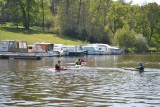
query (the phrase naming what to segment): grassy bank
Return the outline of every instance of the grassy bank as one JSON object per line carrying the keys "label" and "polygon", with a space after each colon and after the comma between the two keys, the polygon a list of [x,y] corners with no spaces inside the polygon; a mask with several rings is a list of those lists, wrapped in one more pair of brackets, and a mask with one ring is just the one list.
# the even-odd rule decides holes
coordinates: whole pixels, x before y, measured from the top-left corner
{"label": "grassy bank", "polygon": [[31,30],[27,30],[23,28],[18,28],[20,29],[5,27],[0,27],[0,40],[19,40],[26,41],[29,43],[27,44],[32,44],[36,42],[48,42],[56,44],[74,45],[85,44],[85,43],[78,40],[67,37],[62,35],[58,35],[45,32],[35,30],[29,29]]}

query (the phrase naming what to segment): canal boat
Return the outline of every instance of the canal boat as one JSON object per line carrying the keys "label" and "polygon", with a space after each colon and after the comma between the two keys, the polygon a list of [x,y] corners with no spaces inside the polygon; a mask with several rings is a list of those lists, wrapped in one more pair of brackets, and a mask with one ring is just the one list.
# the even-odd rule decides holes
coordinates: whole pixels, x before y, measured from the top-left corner
{"label": "canal boat", "polygon": [[26,41],[22,41],[8,40],[4,40],[0,41],[0,58],[7,58],[22,59],[41,59],[41,57],[34,54],[32,54],[28,53],[27,43]]}
{"label": "canal boat", "polygon": [[97,46],[93,45],[86,45],[88,46],[83,46],[83,49],[87,51],[87,55],[105,55],[105,51],[101,50],[99,50]]}
{"label": "canal boat", "polygon": [[93,44],[88,44],[89,46],[93,46],[98,48],[98,50],[104,51],[104,54],[107,55],[112,55],[115,54],[113,55],[118,54],[116,55],[124,53],[124,49],[119,48],[114,46],[111,46],[107,44],[97,43]]}
{"label": "canal boat", "polygon": [[38,42],[33,44],[36,48],[37,50],[39,47],[40,52],[39,50],[37,54],[39,54],[43,57],[51,57],[55,56],[53,50],[54,44],[45,42]]}
{"label": "canal boat", "polygon": [[64,54],[63,49],[62,51],[63,44],[54,44],[53,51],[54,55],[57,56],[63,56]]}
{"label": "canal boat", "polygon": [[78,46],[70,45],[63,45],[62,48],[63,52],[65,56],[84,56],[86,54],[86,50],[81,47],[83,46],[76,45]]}

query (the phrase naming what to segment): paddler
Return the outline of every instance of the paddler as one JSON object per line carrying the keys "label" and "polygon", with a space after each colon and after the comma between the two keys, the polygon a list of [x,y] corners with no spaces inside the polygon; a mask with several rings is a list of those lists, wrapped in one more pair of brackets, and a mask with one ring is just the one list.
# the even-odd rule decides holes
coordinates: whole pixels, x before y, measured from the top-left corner
{"label": "paddler", "polygon": [[55,64],[55,69],[59,71],[59,70],[63,69],[61,67],[61,62],[60,59],[56,65]]}
{"label": "paddler", "polygon": [[138,69],[141,77],[144,75],[142,75],[144,72],[144,67],[142,63],[139,63],[139,66],[136,68],[134,69]]}
{"label": "paddler", "polygon": [[76,64],[77,65],[81,65],[81,59],[79,59],[75,62]]}
{"label": "paddler", "polygon": [[85,61],[82,57],[81,60],[81,64],[85,64]]}
{"label": "paddler", "polygon": [[59,60],[57,64],[55,66],[55,70],[59,71],[61,70],[65,71],[63,70],[70,70],[70,69],[62,67],[61,65],[61,61]]}

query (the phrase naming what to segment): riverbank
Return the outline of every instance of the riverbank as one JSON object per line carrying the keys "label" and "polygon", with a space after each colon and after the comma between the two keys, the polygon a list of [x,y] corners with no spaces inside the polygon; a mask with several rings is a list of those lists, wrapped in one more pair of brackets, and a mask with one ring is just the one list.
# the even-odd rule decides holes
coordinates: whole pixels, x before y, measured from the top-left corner
{"label": "riverbank", "polygon": [[46,32],[30,29],[29,30],[22,28],[17,28],[19,29],[15,28],[5,27],[0,27],[0,40],[16,40],[27,41],[28,44],[32,44],[36,42],[48,42],[56,44],[74,45],[76,45],[85,44],[85,43],[79,40],[78,40],[71,38],[61,35],[58,35]]}

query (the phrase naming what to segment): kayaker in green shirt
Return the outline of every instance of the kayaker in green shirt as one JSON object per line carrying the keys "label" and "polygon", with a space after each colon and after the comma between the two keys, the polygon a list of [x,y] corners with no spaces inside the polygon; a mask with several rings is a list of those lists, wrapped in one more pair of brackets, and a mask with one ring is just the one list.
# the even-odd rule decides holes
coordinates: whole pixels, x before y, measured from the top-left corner
{"label": "kayaker in green shirt", "polygon": [[79,59],[75,62],[76,64],[77,65],[81,65],[81,60]]}

